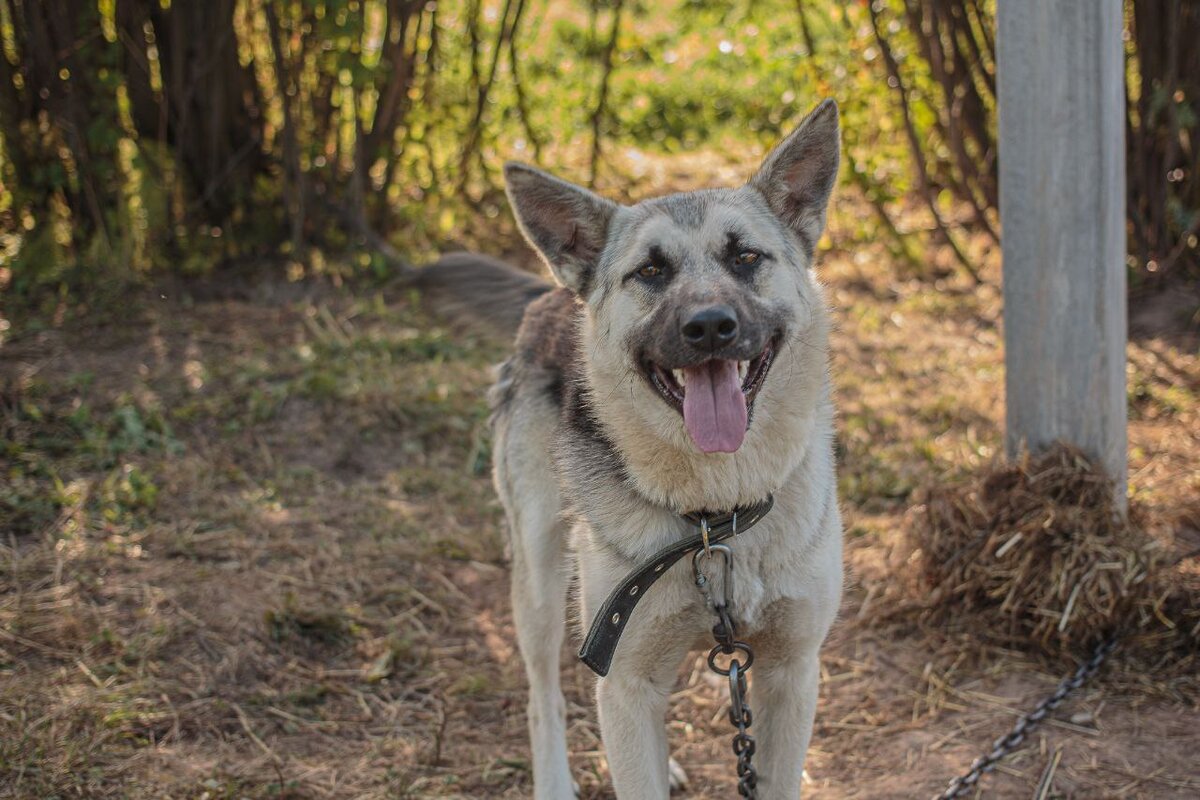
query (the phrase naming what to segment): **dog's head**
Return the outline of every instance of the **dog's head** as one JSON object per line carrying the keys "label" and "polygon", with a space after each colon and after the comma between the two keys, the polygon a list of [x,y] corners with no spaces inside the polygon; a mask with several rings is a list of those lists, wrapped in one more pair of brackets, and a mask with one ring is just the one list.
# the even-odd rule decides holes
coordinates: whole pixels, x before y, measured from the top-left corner
{"label": "dog's head", "polygon": [[509,197],[523,232],[559,281],[587,304],[587,336],[581,348],[593,380],[628,384],[634,412],[668,440],[679,440],[684,430],[696,449],[706,453],[735,452],[742,446],[756,401],[773,384],[788,380],[776,377],[781,350],[805,341],[822,301],[809,271],[816,243],[824,229],[827,205],[839,165],[838,111],[835,103],[827,99],[771,152],[753,178],[741,188],[705,190],[652,199],[625,207],[528,166],[510,162],[505,170]]}

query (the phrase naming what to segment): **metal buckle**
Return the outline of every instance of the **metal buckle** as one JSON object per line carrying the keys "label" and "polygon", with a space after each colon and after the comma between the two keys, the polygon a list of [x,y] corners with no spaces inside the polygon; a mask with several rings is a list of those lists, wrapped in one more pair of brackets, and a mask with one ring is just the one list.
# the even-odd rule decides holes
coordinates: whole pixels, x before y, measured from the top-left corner
{"label": "metal buckle", "polygon": [[703,545],[703,551],[707,557],[711,557],[711,549],[709,540],[710,534],[710,529],[707,517],[703,516],[700,519],[700,526]]}

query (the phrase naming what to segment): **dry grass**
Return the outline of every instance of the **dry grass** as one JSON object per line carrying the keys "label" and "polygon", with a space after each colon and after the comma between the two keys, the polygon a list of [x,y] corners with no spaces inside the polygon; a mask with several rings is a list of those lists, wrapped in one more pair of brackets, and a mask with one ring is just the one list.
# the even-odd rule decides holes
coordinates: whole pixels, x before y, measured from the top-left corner
{"label": "dry grass", "polygon": [[[17,331],[0,352],[0,428],[4,433],[0,558],[0,798],[496,798],[529,796],[524,675],[515,651],[499,512],[489,486],[483,391],[500,347],[447,334],[406,297],[385,304],[368,290],[233,280],[221,288],[172,285],[130,300],[118,318],[93,317],[60,329]],[[816,798],[912,798],[932,795],[1059,679],[1062,669],[951,619],[917,625],[903,616],[879,623],[900,589],[896,567],[912,550],[903,529],[918,486],[968,485],[993,462],[1000,444],[1002,360],[996,261],[984,242],[971,243],[990,284],[970,288],[933,252],[928,281],[892,274],[882,248],[849,244],[855,235],[843,227],[821,267],[839,323],[834,357],[840,409],[839,456],[851,580],[841,622],[827,648],[808,794]],[[1147,668],[1145,685],[1105,678],[1082,691],[988,782],[988,797],[1027,798],[1057,753],[1051,797],[1183,798],[1197,795],[1194,755],[1200,740],[1194,696],[1158,691],[1161,674]],[[1182,574],[1196,576],[1200,365],[1193,339],[1148,335],[1131,344],[1131,486],[1146,529]],[[670,711],[671,750],[692,776],[691,798],[729,797],[733,775],[722,689],[696,662],[684,665]],[[611,797],[591,701],[592,679],[568,654],[563,655],[572,766],[585,798]],[[1077,596],[1068,627],[1087,625],[1092,599]],[[841,220],[870,217],[852,198],[842,198]]]}
{"label": "dry grass", "polygon": [[1119,636],[1127,653],[1125,666],[1139,672],[1152,671],[1158,680],[1195,696],[1200,685],[1200,581],[1187,571],[1187,559],[1173,556],[1138,523],[1138,509],[1127,517],[1115,507],[1111,481],[1075,448],[1061,444],[1034,458],[1029,455],[960,484],[935,487],[914,511],[909,529],[917,578],[906,592],[923,625],[952,626],[996,646],[1042,653],[1065,667],[1111,636]]}

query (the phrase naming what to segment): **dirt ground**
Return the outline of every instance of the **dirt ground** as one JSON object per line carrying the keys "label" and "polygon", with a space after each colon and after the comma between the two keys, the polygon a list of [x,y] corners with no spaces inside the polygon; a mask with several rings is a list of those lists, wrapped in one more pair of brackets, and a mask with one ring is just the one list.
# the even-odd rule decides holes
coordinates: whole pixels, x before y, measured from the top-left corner
{"label": "dirt ground", "polygon": [[[383,297],[372,289],[229,277],[205,285],[171,284],[65,327],[15,331],[0,351],[5,475],[0,571],[0,798],[506,798],[530,793],[524,678],[514,646],[499,510],[490,487],[483,389],[504,348],[445,331],[407,297]],[[989,282],[978,288],[951,274],[922,282],[894,275],[878,249],[828,251],[821,269],[838,322],[834,360],[839,406],[840,489],[846,516],[849,584],[841,620],[825,650],[820,706],[808,768],[809,798],[929,798],[960,773],[1070,668],[980,646],[966,631],[930,631],[901,621],[871,624],[902,549],[903,531],[920,485],[969,475],[997,458],[1003,417],[1002,333],[995,253],[975,245]],[[1105,673],[1062,706],[1023,748],[983,782],[982,798],[1192,798],[1200,795],[1200,710],[1182,682],[1116,680]],[[1145,317],[1130,348],[1131,496],[1165,546],[1184,554],[1199,549],[1200,361],[1188,320],[1169,310]],[[734,781],[722,691],[697,660],[683,667],[669,717],[671,752],[690,775],[688,798],[730,797]],[[564,651],[571,759],[584,798],[611,797],[591,701],[591,675]]]}

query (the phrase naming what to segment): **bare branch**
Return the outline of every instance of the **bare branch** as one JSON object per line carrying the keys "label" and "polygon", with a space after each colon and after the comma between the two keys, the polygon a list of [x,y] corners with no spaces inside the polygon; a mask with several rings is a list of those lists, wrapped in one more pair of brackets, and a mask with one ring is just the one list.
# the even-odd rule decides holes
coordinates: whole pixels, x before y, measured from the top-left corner
{"label": "bare branch", "polygon": [[592,138],[592,147],[589,165],[589,176],[588,185],[594,188],[602,146],[601,129],[607,107],[610,80],[613,69],[613,59],[620,28],[621,17],[624,6],[624,0],[617,0],[614,4],[612,22],[609,35],[602,58],[602,73],[597,104],[591,118]]}
{"label": "bare branch", "polygon": [[944,221],[937,207],[936,195],[930,182],[923,148],[910,114],[908,92],[899,72],[899,68],[889,43],[880,28],[878,12],[874,3],[867,3],[876,40],[879,45],[891,83],[896,90],[899,100],[899,107],[912,154],[921,194],[943,239],[949,246],[958,262],[977,284],[982,283],[982,279],[977,269],[969,260],[959,246]]}

